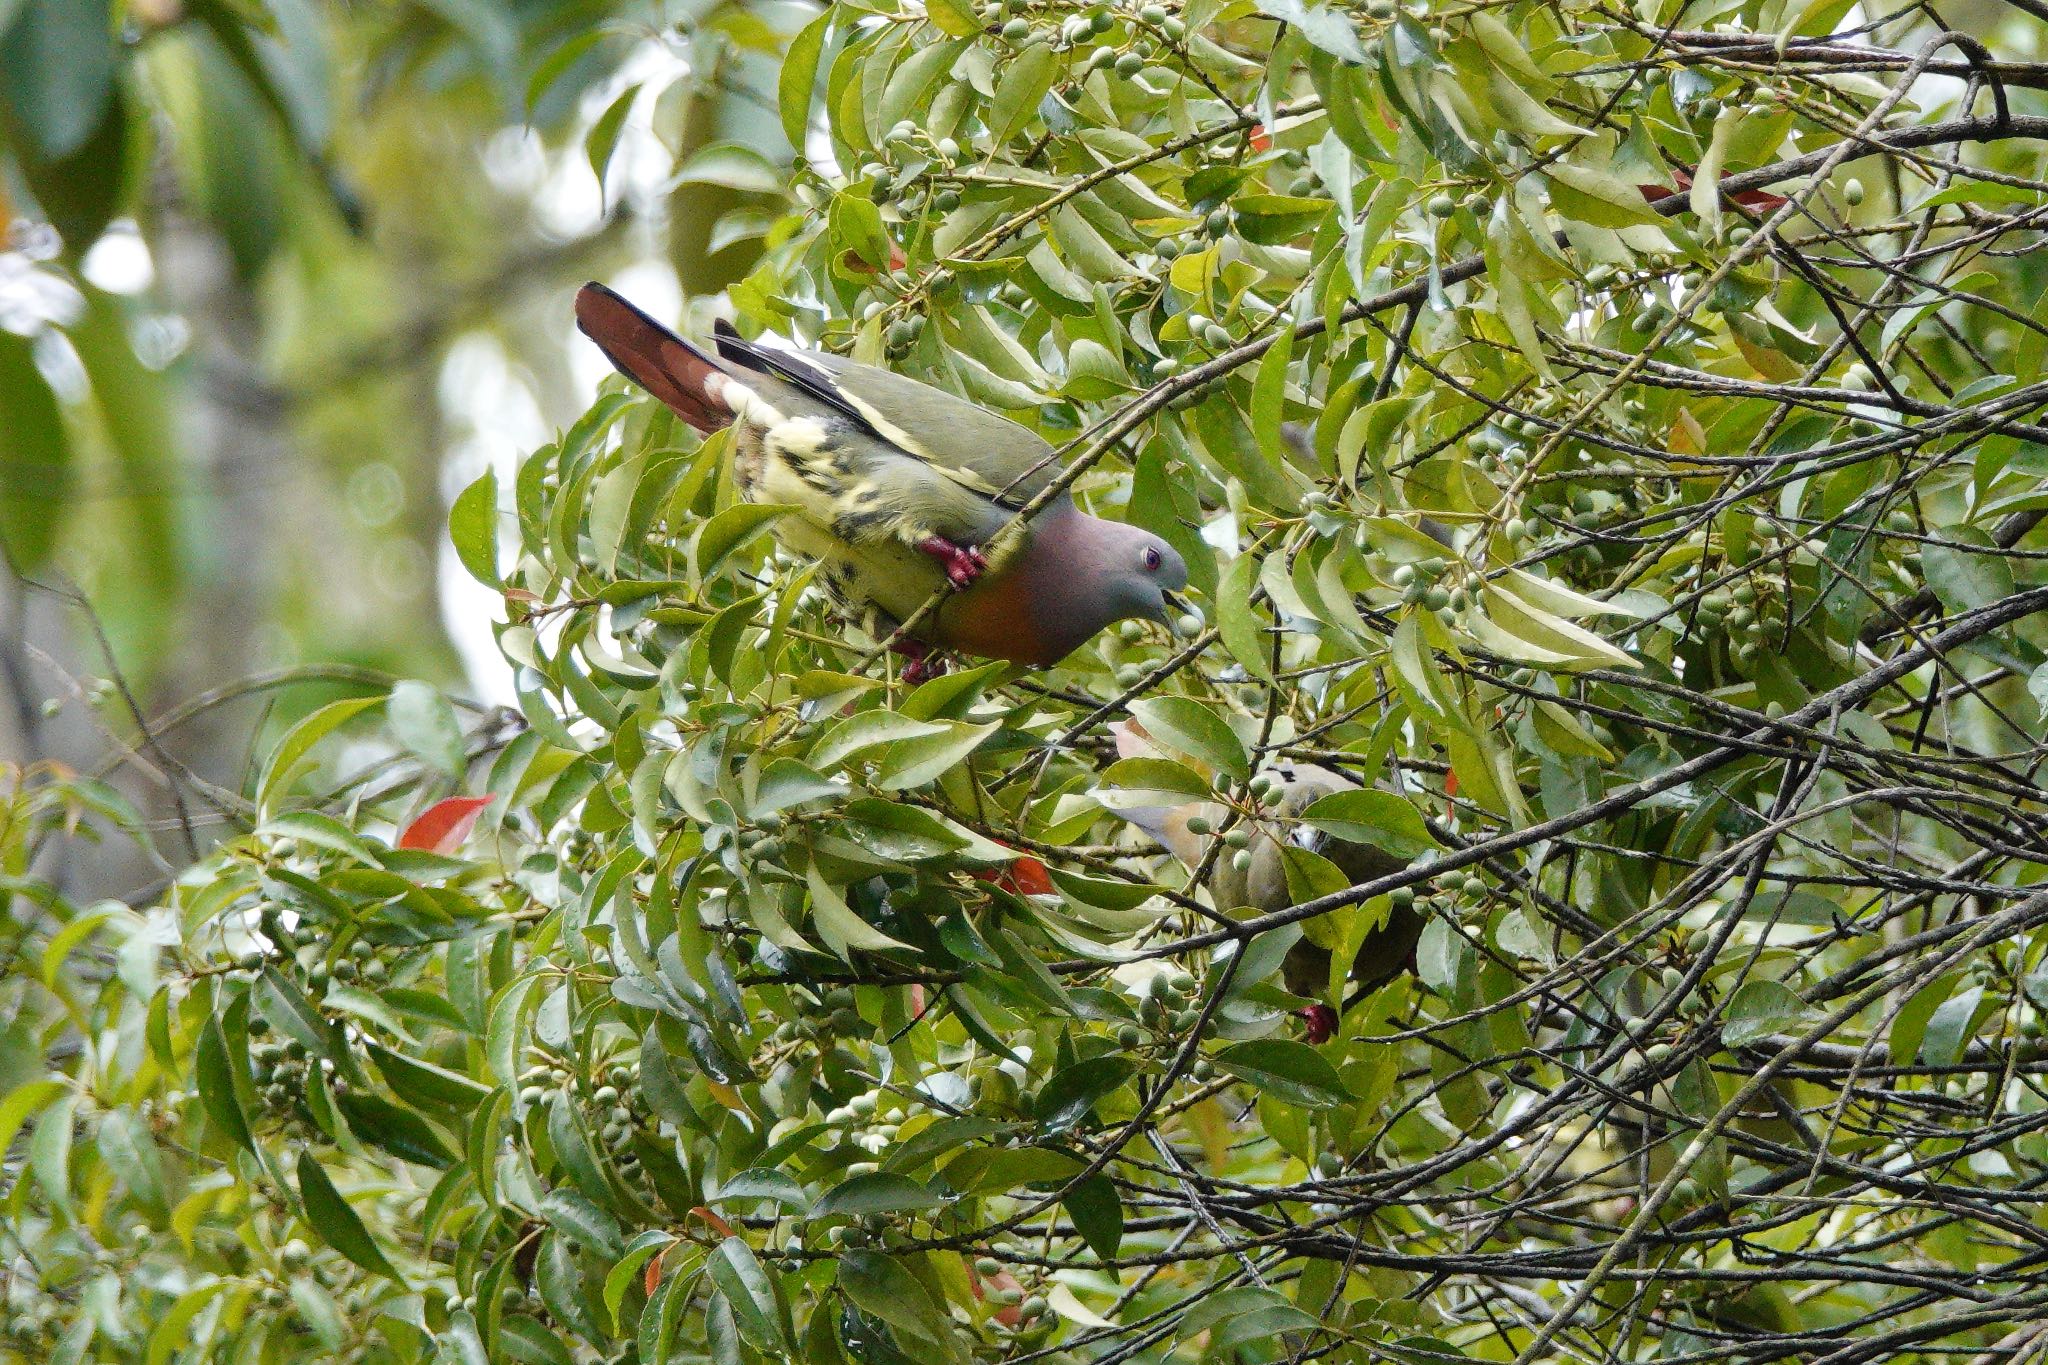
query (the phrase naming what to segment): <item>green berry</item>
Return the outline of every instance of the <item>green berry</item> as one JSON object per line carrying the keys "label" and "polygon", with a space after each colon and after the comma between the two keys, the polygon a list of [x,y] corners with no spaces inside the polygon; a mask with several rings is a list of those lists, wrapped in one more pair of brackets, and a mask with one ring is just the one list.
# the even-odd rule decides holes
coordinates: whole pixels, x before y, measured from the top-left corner
{"label": "green berry", "polygon": [[1021,43],[1032,33],[1032,26],[1028,20],[1020,16],[1012,18],[1005,23],[1001,31],[1004,38],[1011,43]]}
{"label": "green berry", "polygon": [[1441,219],[1450,218],[1457,210],[1457,202],[1453,196],[1447,193],[1438,193],[1430,198],[1427,203],[1427,210],[1431,216]]}
{"label": "green berry", "polygon": [[1864,202],[1866,195],[1865,189],[1860,179],[1850,178],[1843,186],[1842,193],[1845,203],[1851,207],[1859,206]]}
{"label": "green berry", "polygon": [[1118,75],[1128,78],[1136,75],[1142,70],[1145,64],[1142,56],[1135,52],[1126,52],[1115,59],[1114,67]]}

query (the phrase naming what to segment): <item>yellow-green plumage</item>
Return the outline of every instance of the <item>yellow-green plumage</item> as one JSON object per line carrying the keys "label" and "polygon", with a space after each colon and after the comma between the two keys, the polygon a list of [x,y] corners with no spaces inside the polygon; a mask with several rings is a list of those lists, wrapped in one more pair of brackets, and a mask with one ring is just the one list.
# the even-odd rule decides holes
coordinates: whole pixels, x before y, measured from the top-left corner
{"label": "yellow-green plumage", "polygon": [[1186,567],[1166,542],[1136,527],[1088,516],[1063,495],[1047,501],[994,564],[981,551],[1057,473],[1051,446],[1029,429],[934,387],[836,357],[755,345],[721,324],[715,356],[688,344],[600,285],[586,285],[577,297],[578,324],[621,370],[703,432],[732,427],[735,483],[745,499],[797,508],[776,530],[789,547],[822,561],[827,586],[857,611],[892,629],[951,581],[956,590],[918,632],[930,644],[1027,664],[1054,664],[1106,625],[1133,615],[1166,619],[1165,594],[1185,586]]}

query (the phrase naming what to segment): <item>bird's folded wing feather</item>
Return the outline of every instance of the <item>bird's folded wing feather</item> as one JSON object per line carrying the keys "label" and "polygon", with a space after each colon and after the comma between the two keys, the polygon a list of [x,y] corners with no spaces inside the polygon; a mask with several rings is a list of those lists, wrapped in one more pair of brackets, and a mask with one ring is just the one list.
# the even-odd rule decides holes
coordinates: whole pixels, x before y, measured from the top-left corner
{"label": "bird's folded wing feather", "polygon": [[728,363],[774,377],[789,384],[912,457],[917,458],[967,488],[1009,506],[1020,506],[1041,491],[1058,470],[1054,449],[1035,432],[955,395],[894,373],[820,352],[798,353],[748,342],[722,322],[718,330],[719,355]]}

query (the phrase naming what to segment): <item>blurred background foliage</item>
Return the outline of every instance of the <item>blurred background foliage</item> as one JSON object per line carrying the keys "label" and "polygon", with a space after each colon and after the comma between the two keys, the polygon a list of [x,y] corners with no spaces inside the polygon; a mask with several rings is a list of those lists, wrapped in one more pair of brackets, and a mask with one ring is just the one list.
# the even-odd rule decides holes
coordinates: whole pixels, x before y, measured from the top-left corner
{"label": "blurred background foliage", "polygon": [[[443,534],[448,497],[486,465],[503,469],[575,411],[596,372],[588,353],[572,368],[564,291],[591,274],[621,275],[657,300],[718,288],[745,267],[759,236],[727,213],[771,198],[712,176],[679,182],[673,173],[703,147],[730,142],[786,161],[780,121],[765,113],[780,44],[804,13],[773,4],[500,3],[472,0],[357,8],[291,0],[270,4],[21,0],[0,9],[0,432],[0,529],[12,567],[4,608],[10,706],[0,720],[0,754],[89,766],[110,752],[91,715],[95,685],[118,666],[145,711],[307,661],[429,677],[490,696],[508,695],[485,628],[490,598],[455,594]],[[196,718],[164,742],[199,774],[234,786],[264,707],[288,720],[350,682],[268,687]],[[76,589],[105,631],[105,650],[82,620]],[[724,219],[732,236],[708,253],[708,231]],[[162,814],[162,790],[129,790]]]}

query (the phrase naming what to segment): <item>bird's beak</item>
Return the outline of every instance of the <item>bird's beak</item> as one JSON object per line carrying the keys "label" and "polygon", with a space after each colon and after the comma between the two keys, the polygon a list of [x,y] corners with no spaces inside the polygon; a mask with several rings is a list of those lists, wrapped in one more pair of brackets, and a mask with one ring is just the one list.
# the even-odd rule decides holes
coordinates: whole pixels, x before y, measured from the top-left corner
{"label": "bird's beak", "polygon": [[1170,626],[1178,616],[1187,613],[1188,607],[1184,599],[1174,592],[1161,590],[1161,607],[1154,619]]}

